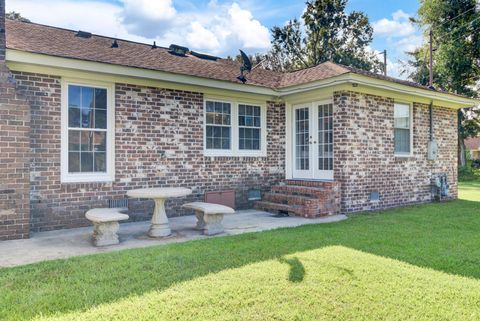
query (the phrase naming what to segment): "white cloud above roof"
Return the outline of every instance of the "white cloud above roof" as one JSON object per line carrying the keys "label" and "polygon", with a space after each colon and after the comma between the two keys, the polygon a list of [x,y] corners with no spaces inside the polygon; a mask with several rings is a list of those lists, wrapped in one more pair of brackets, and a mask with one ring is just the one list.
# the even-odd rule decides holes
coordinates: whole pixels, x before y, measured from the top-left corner
{"label": "white cloud above roof", "polygon": [[144,42],[151,42],[156,39],[158,45],[167,46],[173,43],[186,46],[192,49],[222,56],[238,54],[238,49],[244,49],[251,53],[266,51],[270,45],[269,29],[253,16],[252,12],[236,3],[220,4],[212,0],[204,10],[180,11],[175,8],[175,2],[171,0],[121,0],[115,4],[101,1],[89,0],[9,0],[7,4],[7,11],[16,11],[34,22],[77,30],[79,29],[97,34]]}
{"label": "white cloud above roof", "polygon": [[374,22],[372,25],[374,29],[375,35],[383,37],[402,37],[407,36],[412,34],[416,31],[413,25],[409,20],[409,15],[401,10],[393,12],[392,19],[384,18]]}

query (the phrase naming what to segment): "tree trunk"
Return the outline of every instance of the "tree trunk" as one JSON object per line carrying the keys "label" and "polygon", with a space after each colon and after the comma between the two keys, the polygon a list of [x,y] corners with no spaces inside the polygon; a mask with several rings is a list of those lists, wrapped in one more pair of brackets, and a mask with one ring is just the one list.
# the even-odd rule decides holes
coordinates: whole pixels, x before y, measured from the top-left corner
{"label": "tree trunk", "polygon": [[464,141],[463,136],[462,138],[460,134],[458,137],[458,165],[461,166],[466,166],[466,150]]}

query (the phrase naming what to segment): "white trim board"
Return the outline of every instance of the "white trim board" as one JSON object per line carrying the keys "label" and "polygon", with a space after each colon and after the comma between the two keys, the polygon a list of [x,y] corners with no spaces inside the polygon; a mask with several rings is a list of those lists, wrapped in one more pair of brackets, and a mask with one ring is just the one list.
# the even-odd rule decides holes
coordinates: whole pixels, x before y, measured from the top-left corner
{"label": "white trim board", "polygon": [[[85,72],[103,75],[115,76],[119,82],[126,78],[151,80],[193,87],[203,88],[207,90],[211,88],[263,96],[267,96],[271,99],[278,98],[288,100],[288,96],[296,94],[334,86],[350,85],[341,89],[355,91],[372,89],[405,96],[416,96],[413,100],[424,103],[432,100],[437,104],[453,108],[460,108],[478,105],[480,101],[450,94],[437,92],[362,75],[355,74],[350,72],[337,76],[294,86],[276,89],[246,84],[242,84],[199,77],[146,69],[76,59],[59,57],[21,51],[7,48],[6,57],[7,63],[12,70],[27,71],[35,72],[43,67],[44,72],[49,69],[56,72],[67,71],[75,78],[75,72]],[[390,98],[390,94],[382,94]],[[423,98],[418,101],[418,97]]]}

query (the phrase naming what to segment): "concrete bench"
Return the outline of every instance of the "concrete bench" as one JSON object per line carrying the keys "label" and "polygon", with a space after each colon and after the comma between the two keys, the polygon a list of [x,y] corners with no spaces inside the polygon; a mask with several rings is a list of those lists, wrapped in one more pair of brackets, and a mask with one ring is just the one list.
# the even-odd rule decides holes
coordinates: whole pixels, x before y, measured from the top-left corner
{"label": "concrete bench", "polygon": [[235,212],[232,208],[222,205],[210,203],[200,202],[193,202],[182,205],[185,208],[193,209],[195,212],[197,220],[196,228],[202,230],[205,235],[212,235],[219,234],[224,232],[224,228],[222,222],[224,214],[231,214]]}
{"label": "concrete bench", "polygon": [[119,241],[117,233],[119,229],[119,221],[126,220],[130,217],[126,214],[122,213],[128,210],[125,208],[96,208],[90,210],[86,212],[85,217],[93,223],[94,227],[93,237],[93,241],[95,246],[101,246],[114,245],[119,243]]}

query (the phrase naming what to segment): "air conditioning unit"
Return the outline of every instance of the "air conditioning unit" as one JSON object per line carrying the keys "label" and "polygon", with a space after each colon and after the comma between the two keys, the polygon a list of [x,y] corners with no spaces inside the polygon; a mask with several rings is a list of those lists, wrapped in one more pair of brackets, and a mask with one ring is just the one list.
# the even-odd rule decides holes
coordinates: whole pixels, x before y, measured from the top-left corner
{"label": "air conditioning unit", "polygon": [[449,196],[449,190],[448,177],[446,173],[440,173],[433,176],[432,181],[432,189],[433,199],[439,201],[446,200]]}

